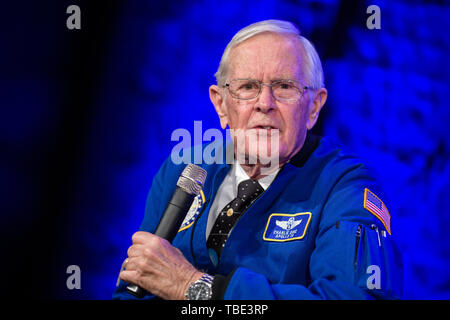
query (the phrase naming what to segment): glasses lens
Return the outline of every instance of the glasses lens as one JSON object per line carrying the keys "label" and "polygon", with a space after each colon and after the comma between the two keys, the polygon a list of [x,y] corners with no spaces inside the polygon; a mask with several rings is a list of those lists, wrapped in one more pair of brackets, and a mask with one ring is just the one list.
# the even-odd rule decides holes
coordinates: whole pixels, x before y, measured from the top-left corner
{"label": "glasses lens", "polygon": [[259,93],[260,89],[260,85],[257,81],[253,80],[246,80],[238,79],[236,80],[232,80],[230,83],[229,89],[231,94],[236,98],[241,99],[251,99],[256,97]]}
{"label": "glasses lens", "polygon": [[273,83],[272,87],[273,93],[276,99],[283,100],[295,100],[299,98],[300,96],[300,91],[297,86],[293,82],[289,81],[279,81],[274,83]]}

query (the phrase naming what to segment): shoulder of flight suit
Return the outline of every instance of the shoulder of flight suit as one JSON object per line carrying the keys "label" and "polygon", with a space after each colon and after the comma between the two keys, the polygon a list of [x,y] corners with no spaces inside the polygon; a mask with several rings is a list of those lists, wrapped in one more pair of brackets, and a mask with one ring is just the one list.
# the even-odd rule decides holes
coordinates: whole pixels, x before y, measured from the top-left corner
{"label": "shoulder of flight suit", "polygon": [[311,282],[307,287],[297,284],[269,283],[265,276],[244,268],[237,268],[228,276],[216,276],[213,285],[215,298],[222,299],[371,299],[375,298],[390,299],[400,298],[402,294],[403,280],[401,255],[393,244],[382,220],[365,208],[365,195],[368,190],[383,200],[383,192],[376,182],[370,170],[357,158],[344,154],[340,149],[335,147],[326,139],[322,139],[315,150],[308,158],[293,163],[311,171],[316,180],[311,186],[312,190],[310,197],[317,200],[322,207],[319,226],[316,234],[315,243],[309,262]]}
{"label": "shoulder of flight suit", "polygon": [[[391,228],[390,215],[383,191],[375,180],[373,172],[358,159],[339,153],[324,169],[324,175],[332,185],[324,205],[316,241],[316,247],[311,256],[311,276],[314,280],[310,287],[310,291],[323,298],[349,299],[356,298],[375,298],[390,299],[401,298],[403,285],[403,269],[401,256],[391,239]],[[389,218],[377,216],[373,211],[367,209],[367,193],[371,193],[379,199],[386,211]],[[338,289],[325,280],[333,278]],[[354,291],[355,288],[360,290],[361,295]],[[330,290],[324,291],[324,286]],[[353,293],[347,295],[347,291]]]}

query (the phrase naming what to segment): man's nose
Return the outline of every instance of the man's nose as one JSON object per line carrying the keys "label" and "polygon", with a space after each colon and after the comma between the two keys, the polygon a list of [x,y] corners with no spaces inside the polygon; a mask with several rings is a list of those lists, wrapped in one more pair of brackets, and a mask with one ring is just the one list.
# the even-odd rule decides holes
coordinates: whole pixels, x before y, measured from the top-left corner
{"label": "man's nose", "polygon": [[264,85],[263,85],[261,89],[261,92],[257,99],[255,106],[258,109],[263,112],[267,112],[275,108],[276,108],[276,100],[273,95],[272,89],[270,86]]}

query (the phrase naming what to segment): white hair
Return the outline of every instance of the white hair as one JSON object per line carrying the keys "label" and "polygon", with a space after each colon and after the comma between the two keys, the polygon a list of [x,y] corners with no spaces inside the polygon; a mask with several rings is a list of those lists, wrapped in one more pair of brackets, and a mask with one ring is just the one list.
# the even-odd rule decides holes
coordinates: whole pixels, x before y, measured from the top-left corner
{"label": "white hair", "polygon": [[283,35],[293,35],[299,40],[304,49],[305,55],[305,60],[302,66],[307,86],[313,89],[324,88],[324,76],[321,62],[318,54],[311,42],[304,37],[300,35],[300,32],[296,26],[290,22],[279,20],[265,20],[250,25],[242,29],[237,33],[233,37],[226,47],[223,54],[217,71],[215,74],[216,80],[218,85],[224,85],[229,70],[229,55],[232,48],[250,38],[264,32],[271,32]]}

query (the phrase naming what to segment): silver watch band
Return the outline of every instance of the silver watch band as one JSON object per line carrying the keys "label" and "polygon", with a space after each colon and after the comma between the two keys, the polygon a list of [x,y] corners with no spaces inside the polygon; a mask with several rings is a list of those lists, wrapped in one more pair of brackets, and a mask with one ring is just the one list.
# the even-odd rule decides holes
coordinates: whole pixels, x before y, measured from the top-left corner
{"label": "silver watch band", "polygon": [[201,278],[196,281],[192,283],[191,283],[186,292],[185,295],[188,300],[207,300],[211,299],[212,293],[212,284],[214,277],[206,273],[204,274],[203,274]]}
{"label": "silver watch band", "polygon": [[214,277],[206,273],[197,281],[202,281],[208,283],[208,284],[212,284]]}

